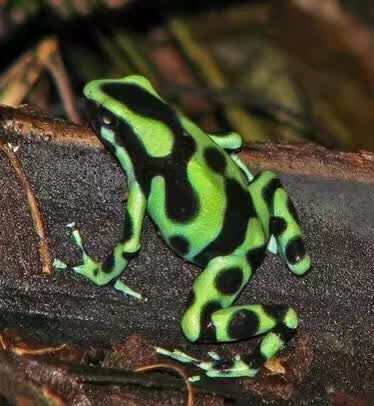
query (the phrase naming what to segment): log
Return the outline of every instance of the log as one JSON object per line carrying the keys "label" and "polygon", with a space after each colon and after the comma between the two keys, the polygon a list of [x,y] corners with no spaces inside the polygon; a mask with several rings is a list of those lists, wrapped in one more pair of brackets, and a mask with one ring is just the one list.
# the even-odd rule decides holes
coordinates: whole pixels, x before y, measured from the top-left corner
{"label": "log", "polygon": [[[308,249],[313,261],[313,270],[302,279],[291,275],[278,257],[268,256],[240,298],[239,303],[284,303],[297,308],[301,321],[299,334],[277,359],[286,372],[275,376],[265,368],[257,379],[228,382],[228,394],[234,388],[256,404],[266,400],[291,400],[295,402],[327,402],[337,395],[361,400],[373,393],[374,351],[372,343],[374,328],[373,266],[374,262],[374,155],[368,152],[348,153],[329,151],[314,145],[295,146],[266,144],[245,148],[241,156],[252,168],[278,170],[298,210]],[[124,278],[129,285],[148,298],[146,303],[124,297],[110,287],[96,287],[69,270],[43,273],[38,248],[39,242],[24,190],[7,156],[0,153],[1,190],[0,241],[1,252],[0,293],[1,329],[15,328],[42,345],[58,345],[64,343],[86,353],[90,347],[113,353],[113,346],[135,336],[148,345],[183,349],[198,356],[212,348],[227,354],[237,351],[249,351],[253,340],[235,345],[195,346],[186,343],[180,332],[179,322],[193,279],[200,270],[176,257],[158,237],[150,221],[145,221],[141,253],[130,264]],[[48,238],[48,247],[51,256],[75,264],[80,257],[67,236],[65,225],[73,221],[78,224],[89,251],[95,258],[102,259],[122,236],[125,178],[114,160],[102,147],[89,129],[45,117],[32,110],[0,107],[0,140],[20,147],[15,153],[37,199]],[[85,383],[75,389],[87,395]],[[8,399],[7,390],[0,385],[0,393]],[[121,356],[131,353],[131,342]],[[61,396],[62,391],[54,386],[53,391]],[[113,391],[113,385],[104,385],[108,391]],[[38,378],[37,384],[43,385],[43,378]],[[15,362],[13,355],[9,365]]]}

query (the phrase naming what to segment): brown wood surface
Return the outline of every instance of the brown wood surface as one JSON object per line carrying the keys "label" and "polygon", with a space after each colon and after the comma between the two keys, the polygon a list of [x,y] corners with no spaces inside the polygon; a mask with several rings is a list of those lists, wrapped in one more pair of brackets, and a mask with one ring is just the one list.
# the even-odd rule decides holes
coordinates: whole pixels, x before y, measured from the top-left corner
{"label": "brown wood surface", "polygon": [[[276,144],[268,142],[244,147],[240,156],[247,165],[261,169],[269,169],[292,174],[299,174],[356,181],[357,182],[374,183],[374,153],[363,151],[355,153],[336,151],[332,151],[314,144]],[[102,145],[91,129],[85,126],[74,125],[63,121],[41,116],[39,112],[24,108],[15,109],[7,106],[0,106],[0,129],[12,139],[18,137],[34,141],[47,141],[53,144],[62,145],[74,145],[78,147],[90,147],[98,149],[103,149]]]}

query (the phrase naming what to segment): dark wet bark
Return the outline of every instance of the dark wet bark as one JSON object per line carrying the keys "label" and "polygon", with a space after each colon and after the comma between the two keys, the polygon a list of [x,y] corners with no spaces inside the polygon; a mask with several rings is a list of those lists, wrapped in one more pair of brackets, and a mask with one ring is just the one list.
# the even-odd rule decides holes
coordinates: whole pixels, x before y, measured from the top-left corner
{"label": "dark wet bark", "polygon": [[[126,283],[149,298],[146,304],[124,297],[110,287],[97,288],[68,270],[43,274],[38,249],[38,239],[24,192],[7,157],[0,153],[1,190],[0,233],[1,261],[0,284],[0,328],[12,327],[42,346],[58,346],[65,343],[66,348],[42,355],[18,355],[13,352],[17,345],[4,335],[0,357],[0,393],[9,400],[38,396],[45,389],[44,398],[55,397],[77,404],[102,401],[113,405],[126,401],[135,404],[183,404],[186,395],[182,392],[146,389],[140,386],[98,386],[80,382],[66,365],[129,369],[157,362],[152,346],[179,347],[198,356],[213,348],[224,354],[249,351],[253,342],[213,347],[187,345],[180,333],[179,320],[197,269],[175,257],[160,239],[149,221],[145,222],[142,252],[131,263],[124,276]],[[374,331],[373,276],[374,252],[374,156],[368,153],[350,154],[333,152],[314,146],[293,146],[267,144],[244,149],[242,158],[253,167],[279,170],[284,184],[295,202],[314,264],[313,270],[302,279],[290,275],[279,258],[268,257],[241,297],[239,303],[285,303],[297,308],[301,322],[298,336],[270,368],[283,374],[274,375],[266,369],[254,380],[218,385],[232,396],[245,396],[256,404],[253,396],[269,399],[290,399],[296,404],[327,404],[332,397],[362,400],[372,391],[374,354],[372,342]],[[79,257],[65,232],[65,224],[76,220],[92,256],[103,258],[123,233],[123,205],[125,178],[116,164],[88,129],[41,117],[36,112],[0,108],[0,138],[21,147],[15,152],[38,200],[46,227],[51,256],[75,264]],[[219,404],[217,398],[203,397],[200,404]],[[331,396],[331,387],[339,394]]]}

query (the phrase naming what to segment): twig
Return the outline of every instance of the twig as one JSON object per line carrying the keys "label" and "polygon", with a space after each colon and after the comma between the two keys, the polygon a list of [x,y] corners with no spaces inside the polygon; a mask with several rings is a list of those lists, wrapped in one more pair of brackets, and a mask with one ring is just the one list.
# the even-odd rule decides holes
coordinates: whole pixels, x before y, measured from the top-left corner
{"label": "twig", "polygon": [[49,251],[47,235],[42,214],[36,197],[32,190],[31,186],[24,172],[20,161],[11,149],[1,141],[0,144],[0,149],[8,159],[24,192],[26,196],[34,226],[34,228],[39,238],[39,251],[42,268],[43,273],[51,273],[52,269],[50,252]]}
{"label": "twig", "polygon": [[4,349],[4,352],[7,348],[7,347],[6,343],[2,334],[0,334],[0,344],[3,351]]}
{"label": "twig", "polygon": [[75,107],[75,103],[72,89],[59,51],[56,39],[51,38],[44,41],[38,48],[38,54],[41,55],[45,54],[48,56],[44,58],[45,66],[51,74],[56,84],[64,105],[67,115],[72,122],[77,123],[81,123],[80,117]]}
{"label": "twig", "polygon": [[[137,372],[129,370],[112,368],[104,368],[98,367],[69,365],[67,368],[69,372],[77,376],[77,382],[101,385],[111,384],[128,385],[135,385],[150,388],[181,391],[186,391],[186,385],[181,383],[180,379],[175,377],[157,373],[151,373],[147,376],[143,376]],[[244,395],[235,389],[228,389],[221,385],[214,383],[205,382],[203,383],[197,382],[193,385],[195,393],[203,393],[208,395],[219,396],[226,399],[238,400],[241,399],[249,399],[248,394]]]}
{"label": "twig", "polygon": [[75,123],[80,123],[81,121],[76,109],[72,88],[61,57],[59,51],[57,40],[53,37],[42,40],[36,48],[25,53],[0,77],[0,91],[4,89],[0,99],[2,103],[14,106],[19,105],[26,97],[39,78],[44,69],[48,70],[56,84],[67,114],[68,118]]}
{"label": "twig", "polygon": [[11,351],[16,354],[21,356],[28,355],[44,355],[60,351],[66,347],[66,344],[62,344],[57,346],[39,346],[37,347],[22,343],[20,344],[15,341],[7,340],[6,334],[0,333],[0,344],[3,350],[7,350]]}
{"label": "twig", "polygon": [[0,99],[2,103],[12,106],[18,106],[25,98],[34,84],[40,76],[43,67],[40,64],[36,63],[33,51],[28,51],[19,58],[0,78]]}
{"label": "twig", "polygon": [[144,372],[157,369],[171,369],[177,372],[183,379],[186,387],[187,393],[187,406],[193,406],[194,402],[193,388],[188,378],[183,369],[174,365],[165,363],[158,363],[160,364],[155,364],[135,369],[135,372]]}
{"label": "twig", "polygon": [[60,351],[66,347],[66,344],[62,344],[58,346],[51,346],[36,348],[29,348],[20,346],[16,346],[12,347],[12,351],[16,353],[18,355],[43,355]]}

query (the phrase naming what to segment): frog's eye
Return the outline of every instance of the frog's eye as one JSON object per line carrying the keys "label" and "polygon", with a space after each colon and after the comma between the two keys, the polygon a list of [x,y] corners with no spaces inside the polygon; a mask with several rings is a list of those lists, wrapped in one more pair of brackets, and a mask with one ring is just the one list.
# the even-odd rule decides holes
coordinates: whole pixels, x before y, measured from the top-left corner
{"label": "frog's eye", "polygon": [[107,110],[102,110],[100,114],[101,121],[104,126],[112,129],[116,127],[118,123],[118,120],[116,116]]}

